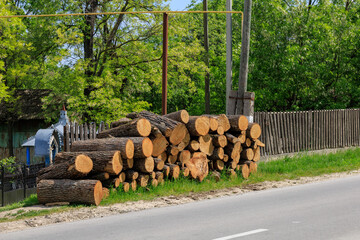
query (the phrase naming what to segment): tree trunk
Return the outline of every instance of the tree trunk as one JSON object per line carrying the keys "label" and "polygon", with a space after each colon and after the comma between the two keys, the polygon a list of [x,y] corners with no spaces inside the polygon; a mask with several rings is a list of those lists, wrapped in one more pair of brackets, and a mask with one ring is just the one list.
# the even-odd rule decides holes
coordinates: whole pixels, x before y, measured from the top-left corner
{"label": "tree trunk", "polygon": [[115,128],[121,125],[128,124],[133,120],[129,118],[122,118],[117,121],[113,122],[110,124],[110,128]]}
{"label": "tree trunk", "polygon": [[130,181],[135,180],[138,178],[139,174],[139,173],[131,169],[125,171],[126,181]]}
{"label": "tree trunk", "polygon": [[40,204],[59,202],[79,203],[99,205],[102,199],[102,185],[100,181],[96,180],[75,180],[63,179],[59,180],[55,179],[50,179],[46,180],[42,180],[38,183],[37,188],[37,198]]}
{"label": "tree trunk", "polygon": [[96,139],[81,141],[76,141],[72,144],[71,148],[71,152],[83,152],[96,151],[108,151],[119,150],[123,159],[129,159],[133,158],[134,154],[134,142],[127,137],[123,137],[125,138],[114,138],[100,139]]}
{"label": "tree trunk", "polygon": [[250,148],[246,148],[248,149],[244,149],[241,153],[241,159],[250,160],[252,160],[254,157],[254,151]]}
{"label": "tree trunk", "polygon": [[124,124],[114,128],[106,130],[102,132],[97,135],[97,138],[121,137],[146,137],[150,135],[151,131],[151,125],[150,123],[147,119],[141,118],[137,119],[136,119],[131,122],[127,124]]}
{"label": "tree trunk", "polygon": [[71,156],[68,160],[58,164],[48,166],[48,167],[41,169],[38,173],[37,181],[44,179],[77,179],[85,177],[93,168],[93,162],[88,156],[80,154],[76,156]]}

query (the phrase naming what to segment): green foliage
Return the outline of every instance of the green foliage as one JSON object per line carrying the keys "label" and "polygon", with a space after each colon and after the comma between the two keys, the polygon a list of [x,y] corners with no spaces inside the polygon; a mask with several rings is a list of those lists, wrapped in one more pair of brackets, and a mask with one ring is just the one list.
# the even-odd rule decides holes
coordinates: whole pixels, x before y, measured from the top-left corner
{"label": "green foliage", "polygon": [[[162,18],[161,14],[132,14],[128,15],[99,15],[95,17],[69,17],[0,19],[0,101],[8,101],[16,106],[16,100],[11,93],[17,89],[51,89],[52,93],[44,99],[46,116],[49,120],[58,117],[58,111],[64,103],[72,119],[80,121],[113,121],[132,111],[150,110],[161,113]],[[359,2],[346,0],[332,1],[255,0],[252,9],[251,43],[248,90],[256,93],[256,111],[304,110],[360,107],[360,6]],[[226,14],[213,14],[209,15],[210,66],[208,70],[204,63],[203,32],[203,14],[170,14],[169,21],[168,105],[168,112],[186,108],[191,114],[198,115],[204,112],[204,76],[209,71],[211,82],[211,113],[225,113],[226,49]],[[88,1],[78,0],[64,1],[28,0],[12,1],[0,1],[0,15],[64,13],[74,12],[143,11],[169,9],[163,0],[126,0]],[[233,89],[237,88],[241,42],[241,14],[233,14]],[[226,0],[209,0],[209,10],[225,10]],[[243,10],[243,0],[233,0],[233,10]],[[202,4],[192,1],[188,10],[202,10]]]}
{"label": "green foliage", "polygon": [[0,168],[1,170],[3,166],[4,168],[7,173],[11,173],[14,172],[15,168],[16,158],[14,157],[10,157],[2,159],[0,161]]}

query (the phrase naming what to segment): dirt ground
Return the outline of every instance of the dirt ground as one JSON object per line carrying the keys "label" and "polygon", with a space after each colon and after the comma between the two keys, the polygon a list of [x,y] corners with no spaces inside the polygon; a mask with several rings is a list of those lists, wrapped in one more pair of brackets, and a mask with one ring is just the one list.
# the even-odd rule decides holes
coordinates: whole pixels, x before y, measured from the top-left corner
{"label": "dirt ground", "polygon": [[[115,204],[110,206],[88,207],[70,210],[65,212],[55,213],[43,216],[30,218],[29,219],[0,223],[0,233],[3,232],[17,231],[29,228],[64,222],[69,222],[93,218],[96,218],[119,214],[147,209],[183,204],[202,200],[240,194],[245,194],[252,191],[257,191],[275,188],[279,188],[296,185],[322,181],[356,175],[360,175],[360,169],[358,170],[342,173],[329,174],[316,177],[303,177],[296,180],[288,180],[276,182],[270,182],[266,181],[258,184],[249,185],[244,188],[237,187],[201,193],[190,193],[185,195],[177,196],[160,197],[150,201],[140,201]],[[6,217],[10,219],[19,213],[23,213],[35,210],[41,210],[53,208],[40,205],[28,207],[16,209],[4,212],[0,212],[0,218]]]}

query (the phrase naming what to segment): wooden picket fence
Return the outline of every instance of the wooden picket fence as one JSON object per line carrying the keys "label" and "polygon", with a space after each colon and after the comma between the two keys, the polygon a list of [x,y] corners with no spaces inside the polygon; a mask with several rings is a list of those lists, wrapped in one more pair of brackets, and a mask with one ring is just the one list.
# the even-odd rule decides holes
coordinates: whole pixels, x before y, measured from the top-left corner
{"label": "wooden picket fence", "polygon": [[279,154],[306,151],[334,148],[340,148],[354,146],[360,146],[360,109],[341,109],[337,110],[300,111],[292,112],[256,112],[254,116],[254,121],[260,124],[262,128],[262,132],[261,141],[266,142],[266,146],[262,151],[262,155],[275,155]]}
{"label": "wooden picket fence", "polygon": [[[338,148],[354,146],[360,146],[360,109],[340,109],[338,110],[325,110],[307,111],[285,112],[255,112],[254,117],[254,121],[260,124],[262,130],[262,134],[260,138],[267,146],[261,149],[261,156],[316,150],[332,148]],[[79,124],[73,122],[69,125],[64,127],[64,141],[65,151],[69,151],[71,143],[81,140],[94,139],[96,138],[97,133],[109,128],[109,126],[103,123],[98,124],[92,123]]]}
{"label": "wooden picket fence", "polygon": [[79,124],[76,122],[72,122],[68,125],[64,127],[64,149],[65,153],[70,151],[70,147],[73,142],[78,141],[92,139],[96,139],[97,133],[98,133],[106,129],[109,129],[109,125],[102,122],[98,125],[94,122],[90,123]]}

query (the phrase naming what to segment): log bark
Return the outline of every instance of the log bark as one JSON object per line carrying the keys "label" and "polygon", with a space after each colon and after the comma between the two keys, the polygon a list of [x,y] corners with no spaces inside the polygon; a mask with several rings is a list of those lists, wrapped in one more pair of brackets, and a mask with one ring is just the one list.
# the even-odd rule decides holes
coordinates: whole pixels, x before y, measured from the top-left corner
{"label": "log bark", "polygon": [[185,110],[181,110],[176,112],[175,112],[164,115],[164,117],[166,117],[182,123],[187,124],[189,120],[189,115],[187,111]]}
{"label": "log bark", "polygon": [[244,179],[248,179],[250,172],[249,168],[247,164],[243,164],[239,166],[241,167],[240,171],[241,169],[241,173]]}
{"label": "log bark", "polygon": [[119,187],[120,183],[121,183],[119,178],[117,177],[115,178],[111,178],[107,180],[102,181],[102,186],[109,188],[112,187],[116,188]]}
{"label": "log bark", "polygon": [[206,154],[199,152],[195,152],[192,157],[189,161],[185,163],[186,167],[189,168],[191,177],[195,179],[197,179],[201,182],[208,174],[209,169],[208,166],[208,158],[207,160]]}
{"label": "log bark", "polygon": [[230,131],[240,131],[247,130],[249,123],[247,118],[243,115],[229,115],[231,116],[227,116],[230,124]]}
{"label": "log bark", "polygon": [[88,156],[80,154],[76,156],[72,156],[68,160],[58,164],[48,166],[48,167],[41,169],[38,173],[37,181],[44,179],[77,179],[85,177],[92,170],[93,166],[93,162]]}
{"label": "log bark", "polygon": [[199,137],[199,141],[200,147],[199,146],[200,151],[204,153],[209,156],[213,154],[214,148],[213,142],[212,139],[208,133],[207,135]]}
{"label": "log bark", "polygon": [[210,122],[208,117],[202,116],[190,116],[189,121],[186,125],[187,128],[191,136],[202,136],[207,135],[210,129]]}
{"label": "log bark", "polygon": [[222,148],[226,146],[227,145],[227,141],[228,141],[226,136],[224,135],[210,135],[212,139],[214,146],[218,147],[222,147]]}
{"label": "log bark", "polygon": [[122,118],[117,121],[113,122],[110,124],[110,128],[115,128],[121,125],[128,124],[132,121],[132,119],[126,118]]}
{"label": "log bark", "polygon": [[84,155],[88,157],[92,160],[93,164],[93,166],[92,173],[107,172],[111,174],[115,174],[116,175],[120,173],[123,167],[122,157],[121,159],[120,151],[95,151],[93,152],[64,152],[58,153],[55,157],[54,162],[55,164],[64,162],[68,161],[68,159],[76,158],[76,156],[80,155]]}
{"label": "log bark", "polygon": [[255,139],[259,138],[261,134],[261,128],[259,124],[255,123],[249,123],[248,127],[246,131],[246,135],[248,138]]}
{"label": "log bark", "polygon": [[213,163],[213,167],[215,171],[216,170],[222,171],[224,168],[224,162],[221,160],[215,160],[211,163]]}
{"label": "log bark", "polygon": [[227,141],[233,144],[234,144],[240,141],[240,139],[229,133],[225,133],[225,135],[227,139]]}
{"label": "log bark", "polygon": [[78,152],[101,151],[113,151],[117,150],[121,152],[121,157],[124,159],[130,158],[129,159],[133,158],[134,154],[134,145],[132,140],[131,140],[127,137],[124,138],[114,138],[100,139],[96,139],[80,141],[76,141],[72,144],[71,148],[71,152]]}
{"label": "log bark", "polygon": [[139,119],[135,119],[128,124],[124,124],[117,127],[113,128],[100,132],[97,136],[97,138],[121,137],[146,137],[150,135],[151,131],[151,126],[150,122],[146,119],[142,118],[137,118]]}
{"label": "log bark", "polygon": [[184,138],[186,133],[186,129],[185,125],[181,123],[163,116],[160,116],[150,112],[146,111],[143,111],[139,113],[132,113],[127,115],[127,117],[132,118],[141,117],[147,119],[151,124],[155,126],[161,131],[164,136],[169,137],[169,141],[174,145],[176,145],[180,143]]}
{"label": "log bark", "polygon": [[125,171],[126,181],[131,182],[129,181],[136,180],[138,178],[139,174],[139,173],[131,169]]}
{"label": "log bark", "polygon": [[132,158],[146,158],[151,156],[153,152],[153,144],[150,138],[146,137],[129,137],[129,140],[132,140],[134,145],[134,157]]}
{"label": "log bark", "polygon": [[79,203],[99,205],[102,199],[103,192],[102,191],[102,185],[100,181],[96,180],[80,180],[58,179],[50,179],[46,180],[42,180],[38,183],[37,188],[37,198],[40,204],[58,202],[62,202]]}
{"label": "log bark", "polygon": [[134,159],[134,167],[133,165],[134,170],[136,170],[143,173],[149,173],[153,172],[154,168],[154,159],[151,157],[147,157],[149,158]]}
{"label": "log bark", "polygon": [[164,165],[163,172],[164,177],[169,177],[170,171],[170,167],[168,165]]}
{"label": "log bark", "polygon": [[107,180],[110,178],[110,174],[106,172],[101,172],[103,173],[98,173],[89,175],[87,178],[91,179],[98,180],[102,181]]}

